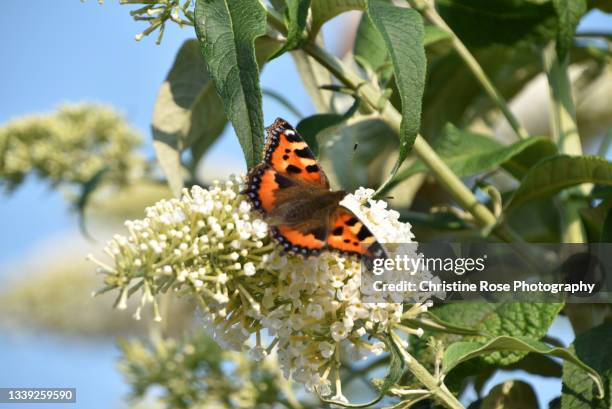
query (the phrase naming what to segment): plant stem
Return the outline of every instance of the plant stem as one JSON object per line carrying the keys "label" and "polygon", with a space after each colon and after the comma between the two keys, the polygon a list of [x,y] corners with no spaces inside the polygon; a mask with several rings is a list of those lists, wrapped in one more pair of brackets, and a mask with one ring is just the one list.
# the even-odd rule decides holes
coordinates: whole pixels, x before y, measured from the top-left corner
{"label": "plant stem", "polygon": [[464,44],[447,24],[439,14],[430,0],[407,0],[412,7],[420,11],[429,22],[450,34],[453,47],[485,91],[501,111],[516,134],[521,139],[525,139],[529,137],[528,133],[511,111],[502,95],[493,84],[477,61]]}
{"label": "plant stem", "polygon": [[438,402],[451,409],[465,409],[464,407],[440,380],[431,375],[428,370],[424,367],[402,347],[402,341],[396,334],[391,331],[390,336],[391,340],[395,343],[397,348],[400,352],[407,368],[428,390]]}
{"label": "plant stem", "polygon": [[[544,52],[544,63],[549,83],[551,107],[551,126],[553,133],[553,137],[559,148],[560,152],[571,155],[582,155],[582,148],[576,121],[576,112],[571,90],[571,85],[568,74],[569,58],[559,62],[555,48],[555,44],[551,42]],[[581,223],[579,211],[580,204],[572,197],[577,194],[584,196],[588,195],[588,186],[584,184],[573,189],[563,192],[560,197],[562,216],[562,225],[563,243],[586,243],[586,237]]]}
{"label": "plant stem", "polygon": [[[568,74],[569,59],[567,56],[564,61],[559,61],[554,43],[550,43],[544,51],[544,64],[549,83],[551,107],[551,128],[553,132],[553,137],[559,148],[560,152],[572,155],[582,155],[582,148],[576,121],[576,112],[571,90],[571,84]],[[579,211],[584,205],[584,201],[575,196],[587,197],[590,189],[587,183],[573,189],[569,189],[561,193],[558,199],[561,212],[562,243],[584,243],[588,241],[582,225]],[[576,335],[602,323],[603,318],[601,311],[597,306],[586,304],[567,304],[564,308]]]}

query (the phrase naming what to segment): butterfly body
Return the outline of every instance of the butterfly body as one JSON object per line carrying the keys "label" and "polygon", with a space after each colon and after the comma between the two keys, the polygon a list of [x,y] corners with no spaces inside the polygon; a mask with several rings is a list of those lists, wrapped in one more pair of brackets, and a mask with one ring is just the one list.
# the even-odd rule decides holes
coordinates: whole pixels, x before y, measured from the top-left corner
{"label": "butterfly body", "polygon": [[247,185],[243,192],[249,199],[254,208],[262,214],[270,226],[271,235],[288,251],[306,256],[315,255],[325,250],[333,249],[346,253],[369,257],[380,255],[383,250],[367,227],[349,210],[339,204],[347,192],[331,190],[326,176],[306,143],[298,133],[283,119],[278,118],[267,130],[268,135],[263,162],[251,170],[247,177]]}

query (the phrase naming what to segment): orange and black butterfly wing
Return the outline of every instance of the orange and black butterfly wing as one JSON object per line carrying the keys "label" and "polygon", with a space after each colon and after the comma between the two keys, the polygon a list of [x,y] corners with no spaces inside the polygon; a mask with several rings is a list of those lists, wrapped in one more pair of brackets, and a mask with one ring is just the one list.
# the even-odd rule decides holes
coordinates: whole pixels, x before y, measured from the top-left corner
{"label": "orange and black butterfly wing", "polygon": [[287,175],[278,172],[265,163],[254,168],[249,174],[246,187],[243,192],[248,197],[255,210],[266,216],[266,220],[271,224],[270,231],[273,237],[278,240],[285,250],[304,255],[317,254],[326,247],[326,240],[328,228],[327,220],[310,219],[290,225],[286,224],[286,211],[299,203],[308,193],[309,189],[302,183],[291,178]]}
{"label": "orange and black butterfly wing", "polygon": [[312,151],[304,140],[291,125],[281,118],[277,118],[273,124],[267,128],[268,135],[266,145],[264,149],[264,163],[269,165],[275,170],[290,177],[325,189],[329,189],[329,184],[327,178]]}
{"label": "orange and black butterfly wing", "polygon": [[285,251],[289,251],[306,256],[316,255],[326,248],[327,226],[323,223],[318,223],[315,221],[303,225],[291,226],[283,224],[271,227],[271,233],[274,238],[278,240],[283,247]]}
{"label": "orange and black butterfly wing", "polygon": [[262,163],[251,170],[247,176],[246,185],[242,192],[248,197],[254,209],[266,216],[270,216],[277,205],[276,195],[278,191],[285,188],[285,184],[290,182],[287,177],[280,174],[266,164]]}
{"label": "orange and black butterfly wing", "polygon": [[386,256],[383,248],[363,222],[358,219],[351,211],[343,207],[338,207],[331,217],[330,226],[330,231],[327,240],[328,247],[345,253],[358,255],[369,259],[382,257]]}

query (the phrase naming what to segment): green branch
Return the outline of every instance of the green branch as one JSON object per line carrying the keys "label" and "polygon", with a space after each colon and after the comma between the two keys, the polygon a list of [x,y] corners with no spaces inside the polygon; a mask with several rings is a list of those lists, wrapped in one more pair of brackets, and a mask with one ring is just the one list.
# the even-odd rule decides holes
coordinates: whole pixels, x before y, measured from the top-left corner
{"label": "green branch", "polygon": [[[549,82],[551,109],[551,125],[553,137],[557,144],[561,153],[578,156],[583,154],[580,138],[576,121],[576,111],[571,88],[571,84],[568,73],[569,60],[567,56],[563,61],[559,61],[554,44],[552,42],[544,52],[544,64]],[[572,197],[578,195],[584,196],[588,195],[588,185],[581,185],[574,189],[570,189],[563,192],[560,198],[562,213],[562,241],[568,243],[585,243],[587,239],[581,221],[579,211],[580,205]]]}

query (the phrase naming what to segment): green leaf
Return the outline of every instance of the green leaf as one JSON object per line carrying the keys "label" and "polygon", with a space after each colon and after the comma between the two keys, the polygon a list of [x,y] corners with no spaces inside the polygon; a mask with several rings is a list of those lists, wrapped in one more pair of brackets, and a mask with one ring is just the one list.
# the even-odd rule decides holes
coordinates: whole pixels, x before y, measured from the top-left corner
{"label": "green leaf", "polygon": [[528,383],[518,380],[509,380],[495,386],[483,400],[480,409],[538,409],[539,405],[536,395],[533,389]]}
{"label": "green leaf", "polygon": [[485,0],[436,0],[436,6],[440,14],[461,40],[469,46],[481,47],[492,44],[523,45],[545,44],[547,40],[555,38],[556,20],[552,4],[549,0],[499,0],[495,1]]}
{"label": "green leaf", "polygon": [[[513,144],[506,146],[488,136],[461,130],[449,124],[440,138],[434,144],[434,149],[450,168],[460,177],[468,176],[492,170],[501,165],[511,173],[517,177],[523,176],[533,164],[534,160],[553,155],[557,153],[556,147],[548,138],[540,137],[534,137],[519,141]],[[419,159],[410,166],[397,174],[390,187],[415,174],[428,171],[427,166]]]}
{"label": "green leaf", "polygon": [[601,378],[595,370],[583,362],[571,351],[563,348],[549,346],[541,342],[531,339],[523,337],[500,336],[485,342],[458,342],[451,345],[446,349],[442,362],[442,369],[445,374],[461,363],[476,357],[487,355],[493,352],[508,351],[518,351],[525,354],[530,353],[536,353],[550,355],[562,359],[575,365],[582,373],[586,373],[591,380],[596,384],[600,393],[603,393],[603,383]]}
{"label": "green leaf", "polygon": [[[512,336],[520,336],[536,340],[540,339],[547,333],[548,329],[564,305],[560,303],[517,303],[513,302],[502,303],[464,302],[462,303],[446,304],[431,310],[430,313],[437,316],[440,321],[451,323],[455,326],[475,329],[489,337],[505,335]],[[483,358],[486,362],[499,365],[508,365],[516,362],[524,357],[525,353],[518,353],[514,352],[506,354],[495,353]],[[487,337],[481,336],[473,336],[468,338],[477,341],[484,341]],[[447,344],[460,338],[448,338]]]}
{"label": "green leaf", "polygon": [[328,114],[317,114],[307,117],[300,121],[296,127],[296,130],[301,134],[308,145],[315,155],[315,156],[319,156],[319,145],[317,136],[324,131],[339,125],[344,122],[344,116],[340,114],[326,113]]}
{"label": "green leaf", "polygon": [[587,11],[587,4],[586,0],[552,0],[553,5],[557,16],[557,37],[556,44],[557,56],[560,61],[563,61],[566,57],[573,43],[573,40],[576,28],[581,18]]}
{"label": "green leaf", "polygon": [[259,163],[264,144],[262,100],[259,82],[259,69],[255,54],[255,40],[265,34],[267,26],[265,10],[259,0],[197,0],[195,7],[195,24],[204,57],[228,117],[232,123],[241,145],[248,168],[252,167]]}
{"label": "green leaf", "polygon": [[438,42],[451,40],[452,38],[451,34],[444,30],[436,26],[428,25],[424,27],[424,47],[438,43]]}
{"label": "green leaf", "polygon": [[366,6],[366,0],[312,0],[311,6],[312,16],[312,22],[310,36],[311,38],[315,38],[323,24],[341,13],[352,10],[364,10]]}
{"label": "green leaf", "polygon": [[287,4],[285,12],[285,18],[288,29],[284,45],[275,53],[274,58],[279,56],[285,52],[299,47],[300,43],[304,40],[304,31],[306,28],[307,17],[310,6],[311,0],[286,0]]}
{"label": "green leaf", "polygon": [[561,236],[560,225],[561,227],[559,209],[551,198],[535,201],[520,207],[514,211],[506,215],[505,219],[510,227],[527,242],[552,243],[559,242]]}
{"label": "green leaf", "polygon": [[529,201],[549,197],[564,189],[584,183],[595,183],[603,185],[612,185],[612,163],[596,156],[585,156],[575,157],[564,155],[559,155],[542,160],[537,164],[526,174],[518,188],[506,206],[506,211],[510,211]]}
{"label": "green leaf", "polygon": [[369,0],[367,6],[367,15],[384,40],[393,65],[393,70],[400,97],[402,118],[400,128],[400,145],[398,159],[391,175],[394,175],[412,147],[420,126],[421,108],[425,82],[426,60],[423,42],[424,32],[422,19],[418,12],[412,9],[397,7],[391,4],[375,0]]}
{"label": "green leaf", "polygon": [[[378,73],[383,82],[392,72],[392,68],[384,40],[365,13],[361,19],[358,27],[354,44],[353,53],[357,62],[361,64],[366,64],[374,72]],[[424,39],[423,43],[425,47],[451,38],[449,33],[435,26],[424,26]]]}
{"label": "green leaf", "polygon": [[191,39],[184,42],[178,52],[173,65],[159,91],[155,104],[152,123],[152,130],[157,154],[167,153],[168,157],[159,163],[166,166],[162,168],[173,188],[175,195],[182,186],[182,180],[178,182],[178,176],[182,175],[180,164],[178,148],[191,148],[195,164],[222,132],[227,122],[221,101],[208,74],[197,40]]}
{"label": "green leaf", "polygon": [[594,386],[598,386],[597,382],[583,372],[581,367],[572,362],[565,362],[563,369],[563,380],[561,404],[561,409],[609,409],[612,405],[612,348],[612,323],[606,323],[578,335],[569,349],[583,362],[597,371],[604,378],[605,394],[604,399],[599,399],[594,390]]}
{"label": "green leaf", "polygon": [[320,114],[316,114],[308,117],[301,120],[296,127],[296,130],[300,133],[315,155],[319,156],[319,143],[317,137],[319,134],[336,127],[343,123],[353,116],[359,107],[359,100],[355,100],[352,106],[343,114],[330,113]]}
{"label": "green leaf", "polygon": [[321,159],[332,165],[336,181],[341,189],[352,191],[361,186],[370,186],[375,185],[377,181],[371,179],[371,167],[377,165],[373,163],[381,158],[386,159],[385,153],[392,153],[391,149],[397,146],[397,137],[395,132],[390,128],[386,122],[376,117],[363,116],[350,121],[346,126],[342,126],[339,131],[323,142],[325,149]]}
{"label": "green leaf", "polygon": [[612,227],[607,220],[612,210],[612,200],[606,199],[599,203],[596,207],[584,207],[579,210],[584,226],[590,242],[609,242],[610,238],[610,231]]}
{"label": "green leaf", "polygon": [[[366,13],[361,18],[357,30],[353,50],[356,61],[361,64],[366,64],[374,72],[378,72],[383,67],[388,67],[388,71],[392,71],[388,54],[385,43],[383,38]],[[383,76],[388,73],[384,72]]]}

